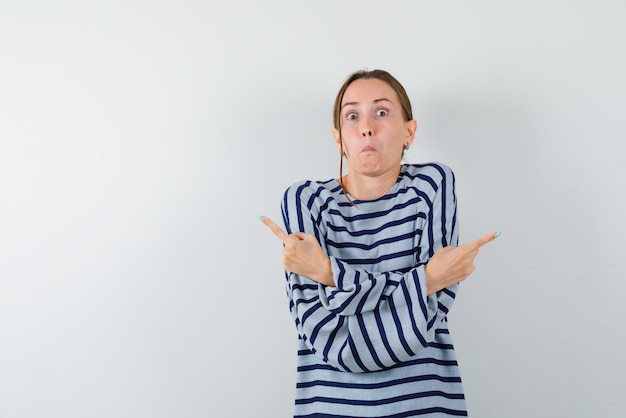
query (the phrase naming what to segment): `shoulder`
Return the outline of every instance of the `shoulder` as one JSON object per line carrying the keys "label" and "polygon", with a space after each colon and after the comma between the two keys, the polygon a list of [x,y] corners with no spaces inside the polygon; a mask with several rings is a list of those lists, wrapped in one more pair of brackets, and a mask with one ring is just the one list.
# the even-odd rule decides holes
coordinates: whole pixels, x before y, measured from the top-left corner
{"label": "shoulder", "polygon": [[314,219],[319,219],[322,213],[328,211],[330,206],[336,206],[331,202],[335,199],[334,194],[339,193],[340,187],[338,183],[334,180],[322,181],[303,180],[295,183],[288,187],[285,191],[281,206],[285,226],[288,233],[295,231],[299,231],[303,232],[307,231],[307,222],[311,222]]}
{"label": "shoulder", "polygon": [[285,189],[283,200],[283,205],[289,205],[298,202],[306,202],[309,207],[311,202],[320,198],[327,199],[334,193],[338,192],[341,188],[335,180],[331,179],[325,181],[303,180],[294,183]]}
{"label": "shoulder", "polygon": [[448,166],[440,162],[427,162],[429,163],[415,164],[404,164],[400,174],[407,182],[416,183],[420,183],[425,182],[435,189],[438,189],[440,184],[445,183],[454,182],[454,171]]}

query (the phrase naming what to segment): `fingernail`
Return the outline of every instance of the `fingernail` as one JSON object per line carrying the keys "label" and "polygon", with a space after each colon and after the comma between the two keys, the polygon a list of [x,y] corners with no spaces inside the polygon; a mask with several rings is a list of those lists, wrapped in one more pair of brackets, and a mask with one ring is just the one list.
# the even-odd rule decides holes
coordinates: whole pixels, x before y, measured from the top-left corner
{"label": "fingernail", "polygon": [[501,234],[501,233],[499,230],[497,233],[496,231],[494,238],[498,238]]}
{"label": "fingernail", "polygon": [[264,220],[263,216],[258,216],[258,219],[262,222],[264,222]]}

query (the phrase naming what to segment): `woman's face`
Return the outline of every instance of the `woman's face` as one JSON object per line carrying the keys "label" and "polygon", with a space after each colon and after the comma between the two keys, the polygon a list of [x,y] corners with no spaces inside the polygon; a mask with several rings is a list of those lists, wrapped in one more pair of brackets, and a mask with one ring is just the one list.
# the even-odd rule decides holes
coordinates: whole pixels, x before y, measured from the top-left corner
{"label": "woman's face", "polygon": [[[349,172],[371,176],[381,175],[392,170],[397,170],[400,165],[404,146],[412,143],[417,125],[415,120],[405,121],[399,101],[396,93],[390,85],[381,80],[372,78],[355,80],[346,90],[341,104],[341,132],[344,145],[343,147],[349,166]],[[333,129],[333,135],[339,149],[340,145],[339,130]]]}

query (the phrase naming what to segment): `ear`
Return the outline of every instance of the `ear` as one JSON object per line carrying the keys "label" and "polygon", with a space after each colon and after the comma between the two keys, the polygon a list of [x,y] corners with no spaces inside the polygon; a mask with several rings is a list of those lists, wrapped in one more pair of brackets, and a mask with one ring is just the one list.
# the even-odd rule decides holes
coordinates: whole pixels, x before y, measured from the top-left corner
{"label": "ear", "polygon": [[418,125],[415,119],[414,119],[407,122],[406,123],[406,133],[407,131],[405,138],[404,143],[410,146],[414,140],[415,135]]}
{"label": "ear", "polygon": [[334,140],[336,144],[337,149],[341,152],[341,144],[340,133],[338,129],[334,128],[333,128],[332,132]]}

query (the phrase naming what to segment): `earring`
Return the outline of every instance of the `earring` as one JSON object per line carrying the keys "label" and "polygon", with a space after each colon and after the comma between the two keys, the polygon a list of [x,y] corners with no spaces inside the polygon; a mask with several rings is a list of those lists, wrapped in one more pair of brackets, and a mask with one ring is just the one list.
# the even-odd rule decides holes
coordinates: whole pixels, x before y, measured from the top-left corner
{"label": "earring", "polygon": [[410,144],[406,143],[404,145],[404,150],[408,150],[409,149],[409,145]]}

